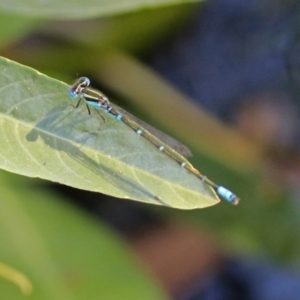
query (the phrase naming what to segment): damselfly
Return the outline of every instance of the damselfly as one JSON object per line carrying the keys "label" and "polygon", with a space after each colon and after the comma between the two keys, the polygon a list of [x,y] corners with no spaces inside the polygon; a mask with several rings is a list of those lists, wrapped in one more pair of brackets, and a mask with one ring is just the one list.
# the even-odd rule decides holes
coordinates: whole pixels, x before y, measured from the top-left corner
{"label": "damselfly", "polygon": [[101,110],[113,117],[117,120],[121,121],[133,130],[151,143],[160,151],[166,154],[180,165],[192,173],[214,189],[218,195],[234,205],[238,204],[240,199],[228,189],[222,186],[217,185],[197,170],[192,165],[184,156],[190,155],[190,151],[182,144],[164,134],[139,120],[116,105],[111,103],[106,96],[99,92],[89,88],[90,82],[89,78],[85,77],[81,77],[69,88],[69,96],[73,99],[79,98],[78,102],[76,106],[77,108],[79,105],[81,100],[84,99],[89,113],[90,114],[89,105]]}

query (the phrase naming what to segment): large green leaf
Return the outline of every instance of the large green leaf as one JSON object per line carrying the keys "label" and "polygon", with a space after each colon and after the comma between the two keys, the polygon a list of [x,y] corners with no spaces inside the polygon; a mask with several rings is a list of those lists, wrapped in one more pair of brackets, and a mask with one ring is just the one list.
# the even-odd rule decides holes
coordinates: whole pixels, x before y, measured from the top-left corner
{"label": "large green leaf", "polygon": [[41,18],[42,17],[60,19],[75,19],[93,17],[117,14],[148,8],[153,8],[161,6],[186,3],[196,2],[200,0],[87,0],[83,1],[67,0],[62,1],[58,0],[49,0],[45,1],[33,0],[2,0],[0,3],[0,9],[24,15],[33,16]]}
{"label": "large green leaf", "polygon": [[94,109],[91,116],[83,104],[76,110],[67,95],[68,85],[48,77],[34,70],[1,57],[0,62],[1,77],[0,82],[0,119],[1,123],[0,146],[0,167],[6,170],[32,177],[38,177],[87,190],[100,192],[122,198],[132,199],[144,202],[185,209],[201,208],[215,204],[219,201],[213,190],[199,179],[155,147],[122,122],[116,120],[106,113],[104,121]]}
{"label": "large green leaf", "polygon": [[[136,260],[129,247],[100,223],[92,221],[89,217],[65,202],[56,200],[53,194],[44,192],[33,187],[30,180],[16,176],[8,176],[2,170],[0,173],[1,191],[0,228],[0,280],[1,300],[17,300],[21,299],[42,300],[121,299],[125,300],[138,299],[150,300],[165,299],[162,291],[155,281],[141,269],[141,265]],[[9,269],[14,268],[14,274]],[[24,295],[21,290],[23,286]]]}

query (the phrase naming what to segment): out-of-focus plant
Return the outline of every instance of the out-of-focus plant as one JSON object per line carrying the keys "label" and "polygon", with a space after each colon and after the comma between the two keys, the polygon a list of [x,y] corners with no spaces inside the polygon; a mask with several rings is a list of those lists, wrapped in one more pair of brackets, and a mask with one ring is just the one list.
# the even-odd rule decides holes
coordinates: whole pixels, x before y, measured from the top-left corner
{"label": "out-of-focus plant", "polygon": [[[7,0],[0,3],[0,55],[38,70],[50,76],[66,82],[73,82],[74,78],[84,75],[91,76],[100,88],[118,100],[130,100],[133,110],[186,143],[192,148],[194,155],[193,162],[198,169],[218,181],[230,186],[242,199],[241,205],[234,208],[224,205],[197,212],[175,212],[168,209],[160,210],[169,215],[190,218],[213,229],[223,240],[225,245],[243,251],[256,251],[299,262],[300,241],[296,231],[299,226],[294,207],[286,193],[263,181],[266,162],[264,145],[251,141],[208,114],[139,61],[177,33],[200,7],[195,1],[164,0],[114,1],[16,1]],[[1,206],[0,261],[14,270],[33,287],[31,294],[32,299],[91,299],[99,297],[106,299],[164,299],[163,294],[132,260],[125,245],[103,226],[90,221],[78,211],[54,199],[57,195],[49,195],[32,188],[31,180],[1,172]],[[20,299],[24,297],[19,288],[24,280],[12,280],[7,270],[5,275],[1,275],[0,286],[7,299]]]}

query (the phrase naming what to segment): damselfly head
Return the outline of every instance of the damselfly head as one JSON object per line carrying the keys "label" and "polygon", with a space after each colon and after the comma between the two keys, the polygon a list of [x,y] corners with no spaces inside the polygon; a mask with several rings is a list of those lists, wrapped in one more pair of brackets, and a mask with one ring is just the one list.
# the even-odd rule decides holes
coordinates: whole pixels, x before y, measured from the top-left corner
{"label": "damselfly head", "polygon": [[77,82],[78,84],[78,86],[85,87],[89,86],[90,84],[90,79],[86,77],[80,77]]}
{"label": "damselfly head", "polygon": [[78,97],[78,96],[82,91],[84,89],[90,85],[90,81],[89,78],[85,77],[80,77],[70,88],[68,93],[70,98],[74,99]]}

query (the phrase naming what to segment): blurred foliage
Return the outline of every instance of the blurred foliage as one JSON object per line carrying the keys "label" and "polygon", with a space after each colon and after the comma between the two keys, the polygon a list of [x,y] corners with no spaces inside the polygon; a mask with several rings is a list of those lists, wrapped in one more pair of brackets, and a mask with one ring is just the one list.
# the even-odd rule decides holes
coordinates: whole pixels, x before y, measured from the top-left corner
{"label": "blurred foliage", "polygon": [[188,0],[128,0],[124,1],[116,0],[104,1],[106,0],[87,0],[83,2],[76,0],[66,0],[62,2],[58,0],[42,1],[29,0],[25,3],[21,0],[3,0],[0,4],[0,9],[22,15],[33,17],[59,19],[76,19],[89,18],[110,15],[115,15],[143,9],[150,9],[165,6],[195,2],[199,2],[202,1]]}
{"label": "blurred foliage", "polygon": [[[79,75],[90,75],[99,86],[119,101],[131,100],[136,111],[192,147],[194,156],[192,163],[208,176],[235,191],[243,199],[239,206],[234,207],[224,204],[200,211],[185,212],[155,207],[150,209],[175,218],[186,218],[208,228],[221,238],[225,249],[234,249],[239,253],[262,253],[274,258],[300,263],[300,246],[298,212],[299,208],[287,191],[273,183],[265,182],[266,164],[265,149],[253,143],[201,110],[163,80],[138,61],[136,57],[145,57],[155,48],[160,47],[177,33],[199,8],[188,1],[132,1],[133,5],[124,6],[112,3],[110,9],[101,6],[101,1],[78,1],[74,3],[55,1],[41,1],[38,7],[35,2],[13,1],[1,1],[0,55],[29,66],[56,78],[69,82]],[[91,221],[85,215],[57,199],[58,195],[42,193],[32,187],[31,182],[36,180],[21,178],[16,175],[1,173],[1,203],[0,262],[23,274],[33,286],[33,292],[29,299],[95,299],[100,295],[104,299],[165,299],[150,277],[144,274],[129,255],[127,247],[102,225]],[[2,294],[8,295],[6,299],[24,298],[20,290],[8,280],[9,276],[4,276],[0,282]]]}
{"label": "blurred foliage", "polygon": [[[140,270],[140,266],[134,260],[125,244],[104,226],[90,219],[83,213],[79,211],[53,193],[45,193],[34,187],[34,180],[19,176],[6,173],[0,171],[1,183],[0,237],[1,241],[0,254],[1,262],[8,266],[0,274],[4,279],[0,280],[2,299],[25,299],[17,284],[29,299],[95,299],[99,298],[108,299],[164,299],[162,292],[153,285],[153,281]],[[8,270],[12,268],[23,276],[9,276]]]}

